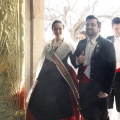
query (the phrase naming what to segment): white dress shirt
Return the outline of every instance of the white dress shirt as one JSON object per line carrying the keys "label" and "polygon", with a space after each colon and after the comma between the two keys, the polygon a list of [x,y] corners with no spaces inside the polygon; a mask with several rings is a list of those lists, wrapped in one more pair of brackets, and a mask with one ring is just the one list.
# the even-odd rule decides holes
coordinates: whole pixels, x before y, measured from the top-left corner
{"label": "white dress shirt", "polygon": [[114,41],[114,45],[116,54],[116,69],[120,68],[120,37],[115,37]]}
{"label": "white dress shirt", "polygon": [[83,66],[87,66],[86,71],[85,69],[84,73],[90,80],[90,74],[91,62],[91,58],[94,50],[97,43],[96,39],[98,38],[98,34],[96,37],[90,40],[89,37],[87,43],[85,50],[85,60]]}
{"label": "white dress shirt", "polygon": [[88,38],[87,44],[85,50],[85,60],[83,65],[86,66],[86,65],[90,65],[91,61],[91,58],[94,50],[97,43],[96,39],[98,36],[96,37],[95,38],[90,40]]}

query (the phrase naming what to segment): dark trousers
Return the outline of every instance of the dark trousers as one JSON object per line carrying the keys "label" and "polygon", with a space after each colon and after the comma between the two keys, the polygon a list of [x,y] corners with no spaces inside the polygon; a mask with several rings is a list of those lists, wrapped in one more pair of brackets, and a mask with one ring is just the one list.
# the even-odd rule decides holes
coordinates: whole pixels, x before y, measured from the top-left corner
{"label": "dark trousers", "polygon": [[89,84],[84,83],[80,83],[79,88],[80,100],[80,104],[81,112],[85,120],[109,120],[107,108],[107,98],[98,98],[98,95],[97,97],[99,90],[100,92],[101,86],[101,85],[97,83],[98,84],[93,84],[87,83]]}
{"label": "dark trousers", "polygon": [[115,97],[116,107],[117,111],[120,112],[120,72],[116,72],[115,80],[114,81],[113,88],[111,90],[108,101],[108,108],[111,109],[113,108],[114,100]]}

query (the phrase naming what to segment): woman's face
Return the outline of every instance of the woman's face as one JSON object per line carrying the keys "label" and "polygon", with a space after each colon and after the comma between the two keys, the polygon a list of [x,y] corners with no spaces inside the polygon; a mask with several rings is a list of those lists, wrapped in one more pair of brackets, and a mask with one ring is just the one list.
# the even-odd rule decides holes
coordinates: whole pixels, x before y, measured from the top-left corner
{"label": "woman's face", "polygon": [[53,34],[54,33],[56,37],[60,37],[61,36],[63,31],[63,27],[62,23],[55,23],[52,30],[53,30]]}

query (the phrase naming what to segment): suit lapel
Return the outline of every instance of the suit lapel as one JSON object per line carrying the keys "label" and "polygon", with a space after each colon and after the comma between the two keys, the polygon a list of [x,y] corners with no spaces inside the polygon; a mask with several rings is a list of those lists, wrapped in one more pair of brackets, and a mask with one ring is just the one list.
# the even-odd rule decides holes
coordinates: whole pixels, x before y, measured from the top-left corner
{"label": "suit lapel", "polygon": [[114,43],[114,38],[115,40],[114,36],[108,36],[107,39]]}
{"label": "suit lapel", "polygon": [[101,40],[100,36],[99,36],[96,41],[97,41],[97,43],[93,52],[92,58],[93,57],[95,56],[100,52],[101,48],[101,42],[100,38]]}
{"label": "suit lapel", "polygon": [[114,44],[114,36],[113,37],[112,35],[111,40]]}

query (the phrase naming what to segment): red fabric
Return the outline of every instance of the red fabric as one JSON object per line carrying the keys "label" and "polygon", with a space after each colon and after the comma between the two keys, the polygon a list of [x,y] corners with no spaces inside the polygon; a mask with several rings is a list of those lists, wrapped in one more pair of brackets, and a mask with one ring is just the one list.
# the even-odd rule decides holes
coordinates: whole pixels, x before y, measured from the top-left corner
{"label": "red fabric", "polygon": [[117,71],[115,72],[120,72],[120,68],[119,68],[115,70]]}
{"label": "red fabric", "polygon": [[25,105],[26,107],[25,100],[26,96],[25,92],[26,94],[25,84],[23,84],[20,92],[20,109],[21,109],[25,110]]}
{"label": "red fabric", "polygon": [[83,79],[79,82],[85,83],[89,83],[90,81],[90,80],[84,73],[87,67],[88,66],[83,66]]}
{"label": "red fabric", "polygon": [[[81,115],[79,110],[78,109],[75,98],[74,97],[72,93],[72,90],[71,93],[71,99],[73,111],[73,116],[69,118],[60,119],[63,120],[84,120],[83,116]],[[73,81],[75,85],[77,88],[78,90],[79,84],[77,78],[77,76],[75,72],[72,67],[68,65],[69,69],[69,72],[71,76],[73,79]]]}
{"label": "red fabric", "polygon": [[26,112],[26,119],[24,120],[36,120],[29,109],[27,109]]}
{"label": "red fabric", "polygon": [[[60,120],[84,120],[83,116],[82,116],[77,108],[77,105],[74,97],[71,91],[71,99],[73,111],[73,113],[72,117],[68,118],[64,118]],[[75,72],[71,66],[67,66],[69,67],[69,71],[71,76],[72,77],[77,88],[78,88],[78,82],[77,77]],[[26,116],[26,120],[36,120],[31,113],[29,109],[27,109]],[[64,109],[64,108],[63,107],[63,109]]]}
{"label": "red fabric", "polygon": [[71,66],[69,64],[68,66],[69,72],[74,81],[73,81],[76,87],[78,88],[79,86],[76,73],[75,72]]}

